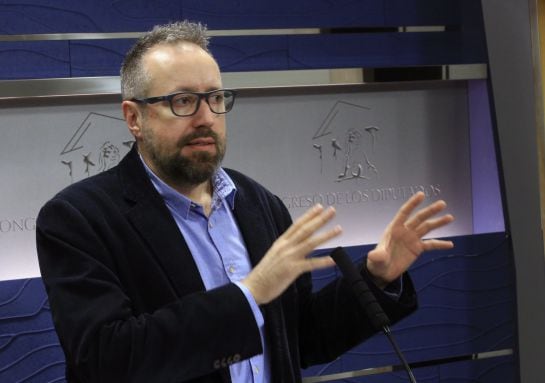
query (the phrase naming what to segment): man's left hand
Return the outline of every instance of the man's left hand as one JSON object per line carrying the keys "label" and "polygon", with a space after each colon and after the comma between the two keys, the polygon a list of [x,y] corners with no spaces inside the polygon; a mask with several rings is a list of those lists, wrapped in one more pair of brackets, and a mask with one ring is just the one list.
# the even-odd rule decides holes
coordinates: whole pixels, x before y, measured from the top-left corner
{"label": "man's left hand", "polygon": [[377,285],[382,288],[401,276],[419,256],[423,251],[449,249],[453,247],[453,242],[434,239],[422,239],[432,230],[445,226],[455,219],[452,215],[446,214],[436,218],[432,218],[444,210],[447,206],[445,202],[440,200],[413,213],[417,206],[422,203],[425,197],[424,193],[420,192],[412,196],[399,210],[384,232],[380,241],[373,251],[368,252],[367,268]]}

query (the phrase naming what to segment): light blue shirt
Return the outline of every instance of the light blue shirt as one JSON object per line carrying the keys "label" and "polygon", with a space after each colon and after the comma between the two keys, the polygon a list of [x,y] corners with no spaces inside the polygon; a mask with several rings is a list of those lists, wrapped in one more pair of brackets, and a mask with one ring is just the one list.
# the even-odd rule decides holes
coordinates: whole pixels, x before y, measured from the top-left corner
{"label": "light blue shirt", "polygon": [[246,297],[253,311],[261,336],[264,353],[231,365],[230,372],[233,383],[265,383],[270,382],[270,368],[268,354],[264,336],[264,318],[253,297],[245,286],[239,282],[251,271],[251,263],[240,232],[233,215],[236,188],[233,182],[221,167],[212,178],[213,191],[210,216],[206,217],[202,206],[195,203],[169,186],[156,176],[142,161],[155,188],[163,198],[187,244],[195,261],[201,277],[207,290],[231,283],[235,283],[242,291]]}

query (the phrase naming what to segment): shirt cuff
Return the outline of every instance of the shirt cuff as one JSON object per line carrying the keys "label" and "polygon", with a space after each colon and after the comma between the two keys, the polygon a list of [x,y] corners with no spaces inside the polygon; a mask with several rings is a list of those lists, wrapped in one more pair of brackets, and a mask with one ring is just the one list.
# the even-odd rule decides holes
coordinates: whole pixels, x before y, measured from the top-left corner
{"label": "shirt cuff", "polygon": [[264,324],[264,318],[262,313],[259,307],[254,298],[247,287],[239,281],[232,282],[239,287],[245,296],[255,317],[256,323],[260,329],[263,328]]}
{"label": "shirt cuff", "polygon": [[373,284],[376,289],[380,290],[387,296],[397,302],[402,295],[403,291],[403,275],[388,284],[384,289],[380,289],[375,283],[374,285],[373,279],[367,269],[365,262],[364,263],[361,271],[364,276],[364,279]]}
{"label": "shirt cuff", "polygon": [[400,277],[389,284],[383,290],[386,295],[393,299],[397,301],[401,297],[403,290],[403,279],[400,275]]}

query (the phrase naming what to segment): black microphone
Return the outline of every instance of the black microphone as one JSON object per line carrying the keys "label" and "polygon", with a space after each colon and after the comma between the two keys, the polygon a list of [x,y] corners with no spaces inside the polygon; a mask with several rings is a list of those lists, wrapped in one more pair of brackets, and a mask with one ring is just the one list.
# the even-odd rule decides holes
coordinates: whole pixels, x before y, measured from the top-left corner
{"label": "black microphone", "polygon": [[331,256],[341,271],[346,281],[350,286],[359,303],[364,309],[371,322],[372,326],[377,330],[381,330],[390,324],[390,320],[376,300],[374,295],[367,284],[342,247],[337,247],[331,254]]}
{"label": "black microphone", "polygon": [[330,255],[341,271],[347,283],[349,284],[359,303],[364,309],[371,322],[372,326],[377,330],[382,330],[390,342],[403,365],[411,383],[417,383],[409,365],[394,339],[389,327],[390,321],[367,284],[342,247],[336,247]]}

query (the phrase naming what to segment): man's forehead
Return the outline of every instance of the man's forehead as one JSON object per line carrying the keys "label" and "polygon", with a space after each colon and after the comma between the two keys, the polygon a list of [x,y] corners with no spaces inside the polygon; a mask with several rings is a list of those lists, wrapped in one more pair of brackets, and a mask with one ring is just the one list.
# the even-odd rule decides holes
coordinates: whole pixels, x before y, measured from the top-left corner
{"label": "man's forehead", "polygon": [[172,44],[161,44],[154,47],[148,51],[144,58],[144,66],[152,81],[160,79],[161,83],[168,79],[164,78],[172,76],[176,79],[167,84],[162,83],[160,87],[165,86],[171,87],[173,91],[180,86],[185,87],[186,84],[191,91],[190,87],[204,85],[200,82],[205,81],[207,86],[213,88],[221,85],[221,76],[219,68],[215,60],[211,55],[196,44],[183,42]]}
{"label": "man's forehead", "polygon": [[219,66],[213,57],[206,51],[197,45],[190,43],[180,43],[176,44],[163,44],[153,47],[144,55],[143,60],[144,67],[150,72],[166,70],[173,70],[179,67],[185,67],[184,70],[197,70],[202,69],[210,72],[213,71],[219,73]]}
{"label": "man's forehead", "polygon": [[174,59],[174,57],[178,58],[183,57],[189,59],[194,58],[213,59],[209,53],[199,46],[193,43],[180,41],[182,42],[164,43],[160,43],[149,49],[144,56],[145,60],[151,61],[166,62]]}

